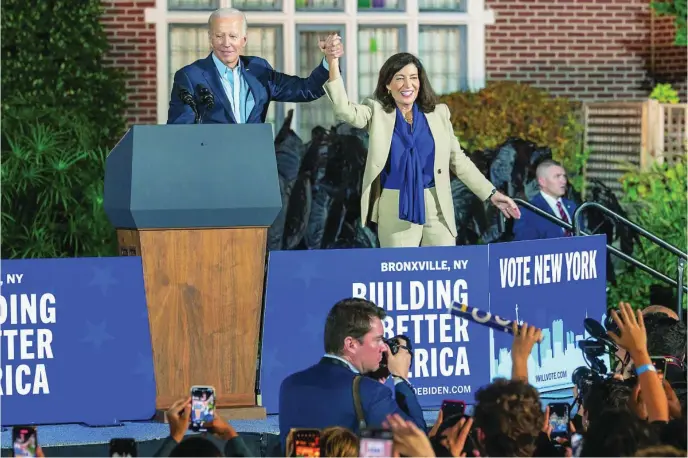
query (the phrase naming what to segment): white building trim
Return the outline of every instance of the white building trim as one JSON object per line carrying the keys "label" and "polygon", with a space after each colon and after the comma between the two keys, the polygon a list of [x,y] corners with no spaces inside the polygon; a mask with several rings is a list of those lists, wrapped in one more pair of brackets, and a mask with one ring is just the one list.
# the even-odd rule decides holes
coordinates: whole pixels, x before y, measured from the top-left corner
{"label": "white building trim", "polygon": [[[283,11],[245,11],[248,22],[266,25],[277,24],[282,26],[282,39],[283,71],[288,74],[297,74],[297,49],[289,43],[295,43],[297,25],[324,25],[331,24],[344,25],[346,36],[345,48],[347,92],[352,100],[358,100],[358,84],[357,33],[359,25],[406,25],[406,51],[418,55],[419,26],[466,25],[467,80],[470,90],[477,90],[485,86],[485,27],[495,23],[493,10],[485,10],[485,0],[467,0],[467,12],[419,12],[418,0],[405,0],[406,11],[372,12],[357,12],[357,1],[347,0],[344,12],[296,12],[293,0],[283,0]],[[169,24],[206,24],[210,11],[168,11],[167,0],[156,0],[156,7],[145,9],[145,22],[156,26],[157,102],[157,119],[159,124],[166,124],[170,93],[168,77],[169,53]],[[220,0],[220,7],[231,7],[231,0]],[[293,108],[292,104],[286,104],[286,110]]]}

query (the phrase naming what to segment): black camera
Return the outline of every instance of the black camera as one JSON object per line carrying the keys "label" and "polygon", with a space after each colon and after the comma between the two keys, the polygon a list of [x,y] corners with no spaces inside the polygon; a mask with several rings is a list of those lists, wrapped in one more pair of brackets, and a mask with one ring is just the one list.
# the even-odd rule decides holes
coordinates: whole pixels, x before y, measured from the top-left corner
{"label": "black camera", "polygon": [[589,336],[586,340],[578,341],[578,347],[582,352],[587,366],[582,366],[575,369],[572,375],[572,382],[576,387],[578,391],[578,398],[573,402],[581,402],[586,396],[591,386],[602,381],[612,374],[607,375],[608,369],[602,358],[603,356],[608,355],[612,356],[619,349],[616,345],[608,336],[605,327],[609,324],[606,320],[604,326],[592,318],[586,318],[584,321],[584,327]]}
{"label": "black camera", "polygon": [[[396,355],[400,349],[406,349],[411,354],[411,358],[413,361],[413,352],[411,340],[408,336],[403,335],[399,335],[392,338],[384,340],[384,341],[392,355]],[[387,352],[383,352],[381,361],[379,367],[376,371],[365,374],[371,378],[378,380],[389,377],[391,375],[387,364]]]}

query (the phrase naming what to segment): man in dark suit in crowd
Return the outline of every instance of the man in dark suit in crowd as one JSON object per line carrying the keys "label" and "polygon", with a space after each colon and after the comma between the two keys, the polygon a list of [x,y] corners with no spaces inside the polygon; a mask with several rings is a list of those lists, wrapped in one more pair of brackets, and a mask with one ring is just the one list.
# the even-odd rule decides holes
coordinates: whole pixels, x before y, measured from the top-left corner
{"label": "man in dark suit in crowd", "polygon": [[411,365],[411,353],[403,347],[393,356],[385,344],[382,320],[385,316],[385,311],[369,301],[362,299],[346,299],[335,304],[328,314],[324,333],[325,355],[317,364],[303,371],[295,373],[284,380],[280,388],[279,403],[279,427],[283,451],[291,428],[315,428],[320,429],[333,426],[345,427],[356,433],[359,429],[353,394],[353,382],[356,375],[374,372],[379,368],[383,352],[387,351],[388,368],[394,380],[395,393],[383,383],[368,377],[362,377],[359,390],[362,408],[367,427],[380,427],[388,415],[396,413],[413,422],[422,429],[426,428],[422,410],[412,387],[406,379]]}
{"label": "man in dark suit in crowd", "polygon": [[[567,179],[566,172],[560,164],[553,160],[545,160],[536,168],[536,175],[541,191],[530,200],[531,204],[545,211],[566,222],[571,223],[577,206],[573,201],[563,198],[567,190]],[[521,218],[514,222],[514,241],[567,237],[573,234],[548,220],[524,208]]]}
{"label": "man in dark suit in crowd", "polygon": [[[194,124],[195,114],[191,107],[183,101],[179,91],[186,90],[199,103],[198,85],[204,86],[213,94],[215,103],[213,108],[204,112],[204,107],[199,107],[203,123],[264,123],[270,101],[287,102],[308,102],[316,100],[325,94],[323,86],[329,77],[329,68],[325,58],[306,79],[276,72],[264,58],[241,55],[247,42],[247,24],[245,16],[242,12],[233,8],[221,8],[212,13],[208,23],[208,34],[212,51],[209,56],[184,67],[175,73],[168,114],[168,124]],[[335,37],[331,36],[319,45],[324,52],[332,48]],[[341,45],[338,49],[339,55],[343,53]]]}

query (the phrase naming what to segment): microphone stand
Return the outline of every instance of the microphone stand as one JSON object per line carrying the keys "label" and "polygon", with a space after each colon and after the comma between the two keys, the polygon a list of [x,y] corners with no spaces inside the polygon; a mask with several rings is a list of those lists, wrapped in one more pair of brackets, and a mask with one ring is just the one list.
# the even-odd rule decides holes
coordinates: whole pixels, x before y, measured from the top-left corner
{"label": "microphone stand", "polygon": [[206,113],[214,107],[214,98],[211,92],[206,88],[199,84],[197,87],[197,90],[200,96],[200,100],[201,106],[204,106],[203,114],[200,117],[200,123],[202,123],[202,120]]}
{"label": "microphone stand", "polygon": [[188,90],[181,88],[178,95],[181,101],[185,104],[189,106],[192,110],[194,114],[194,124],[200,124],[200,118],[198,110],[195,102],[193,97]]}

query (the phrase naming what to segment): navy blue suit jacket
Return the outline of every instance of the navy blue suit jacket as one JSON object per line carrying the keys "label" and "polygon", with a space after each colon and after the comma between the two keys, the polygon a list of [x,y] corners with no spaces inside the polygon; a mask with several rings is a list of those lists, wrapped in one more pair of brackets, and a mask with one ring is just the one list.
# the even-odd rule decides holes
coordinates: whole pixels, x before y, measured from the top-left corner
{"label": "navy blue suit jacket", "polygon": [[[247,123],[264,123],[270,102],[310,102],[318,99],[325,94],[323,85],[329,78],[329,71],[321,64],[306,78],[288,75],[275,71],[265,59],[252,56],[240,56],[242,67],[242,74],[248,85],[255,101],[255,106],[247,117]],[[209,89],[214,96],[215,106],[203,116],[202,123],[235,123],[230,102],[225,92],[211,53],[206,58],[198,60],[178,70],[175,74],[168,114],[168,124],[193,124],[194,114],[190,107],[184,104],[179,97],[179,89],[186,89],[196,99],[197,85],[201,84]]]}
{"label": "navy blue suit jacket", "polygon": [[[333,426],[346,427],[355,433],[359,431],[353,396],[353,381],[356,374],[347,367],[329,361],[329,358],[323,358],[319,363],[305,370],[291,375],[282,382],[279,398],[279,426],[282,449],[285,450],[287,436],[292,428],[312,428],[321,429]],[[404,381],[395,385],[396,400],[390,387],[368,377],[363,377],[360,384],[360,394],[362,407],[368,427],[381,427],[387,415],[398,413],[404,418],[412,421],[425,431],[426,427],[421,407],[411,386]]]}
{"label": "navy blue suit jacket", "polygon": [[[521,218],[515,221],[514,226],[514,241],[518,241],[564,237],[564,230],[559,226],[527,209],[523,208]],[[555,214],[550,206],[539,191],[529,203],[561,219],[560,214]],[[572,219],[577,206],[573,201],[562,198],[563,205],[566,209]]]}

